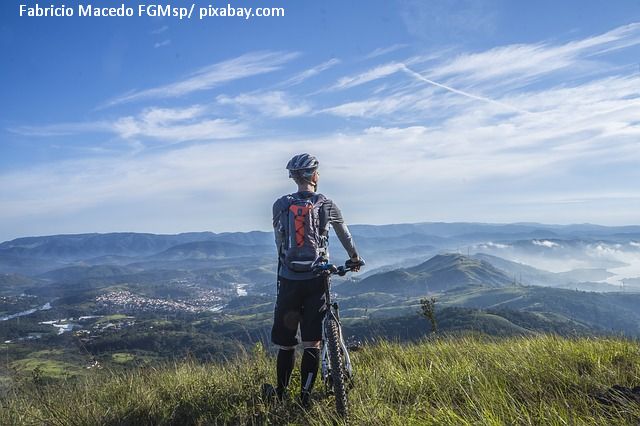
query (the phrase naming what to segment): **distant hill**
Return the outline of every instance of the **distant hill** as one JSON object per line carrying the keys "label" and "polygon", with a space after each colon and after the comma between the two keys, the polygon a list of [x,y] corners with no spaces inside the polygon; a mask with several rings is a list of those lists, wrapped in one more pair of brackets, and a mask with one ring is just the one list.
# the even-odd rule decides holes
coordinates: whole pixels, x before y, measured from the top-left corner
{"label": "distant hill", "polygon": [[0,295],[7,294],[18,294],[31,287],[36,284],[38,280],[20,275],[11,273],[9,274],[0,273]]}
{"label": "distant hill", "polygon": [[417,232],[443,238],[457,238],[468,239],[519,235],[523,238],[565,238],[579,236],[579,237],[596,239],[610,236],[619,238],[623,236],[636,238],[640,236],[640,226],[624,226],[612,227],[588,224],[564,225],[554,225],[534,223],[489,224],[485,223],[454,222],[450,223],[438,222],[426,222],[422,223],[379,225],[355,225],[350,227],[354,234],[382,237],[395,236]]}
{"label": "distant hill", "polygon": [[36,282],[34,279],[17,274],[8,274],[0,273],[0,287],[13,286],[19,286],[30,285]]}
{"label": "distant hill", "polygon": [[339,290],[346,294],[355,294],[361,292],[382,292],[399,295],[424,295],[429,293],[440,292],[459,287],[482,285],[492,287],[504,287],[513,283],[513,279],[487,262],[458,254],[444,254],[435,256],[423,263],[413,267],[384,272],[370,276],[360,281],[342,285]]}
{"label": "distant hill", "polygon": [[[494,336],[519,336],[549,333],[566,336],[587,335],[594,335],[597,330],[563,317],[533,312],[519,311],[504,309],[488,310],[458,307],[445,307],[436,309],[436,317],[439,334],[450,334],[474,332]],[[397,317],[385,318],[375,318],[367,320],[347,321],[344,328],[346,336],[356,336],[362,340],[375,340],[379,339],[407,341],[424,338],[431,330],[431,326],[425,318],[415,313]]]}
{"label": "distant hill", "polygon": [[41,275],[41,277],[54,281],[76,282],[87,279],[111,278],[112,277],[132,274],[138,272],[139,270],[132,268],[110,265],[99,265],[97,266],[72,266],[53,270]]}
{"label": "distant hill", "polygon": [[273,254],[275,258],[275,246],[259,245],[243,245],[221,241],[201,241],[177,245],[150,257],[153,260],[167,260],[172,261],[193,259],[198,260],[215,259],[231,257],[243,257]]}
{"label": "distant hill", "polygon": [[80,259],[100,256],[109,254],[114,255],[140,255],[156,253],[175,245],[192,241],[204,240],[212,235],[208,233],[195,233],[172,235],[162,235],[138,233],[110,233],[108,234],[89,234],[61,235],[20,238],[0,244],[0,253],[26,257],[47,258]]}
{"label": "distant hill", "polygon": [[[424,263],[413,267],[397,269],[372,275],[359,281],[355,280],[336,286],[336,291],[343,297],[358,295],[366,300],[360,301],[361,307],[347,299],[345,313],[355,317],[363,315],[364,309],[368,309],[368,316],[387,318],[402,316],[417,310],[418,298],[428,295],[436,295],[440,306],[455,306],[487,310],[506,309],[512,311],[533,313],[564,322],[571,323],[571,327],[598,330],[602,332],[621,332],[631,336],[640,336],[640,293],[599,293],[584,291],[576,291],[573,287],[581,284],[572,284],[570,289],[536,286],[523,286],[516,283],[513,275],[508,275],[484,260],[456,254],[436,255]],[[559,274],[546,273],[524,265],[514,264],[531,277],[553,278],[555,284]],[[591,283],[599,289],[607,284]],[[504,266],[511,262],[502,260]],[[372,299],[372,292],[376,292],[376,297]],[[497,259],[484,256],[482,257],[493,260]],[[608,286],[615,290],[619,287]]]}
{"label": "distant hill", "polygon": [[557,275],[552,272],[541,270],[522,263],[512,261],[496,256],[483,253],[477,253],[471,257],[490,263],[497,268],[502,270],[514,279],[514,281],[528,285],[551,286],[564,283],[564,281],[560,280]]}
{"label": "distant hill", "polygon": [[10,253],[0,250],[0,272],[5,273],[17,273],[15,274],[34,276],[50,270],[67,266],[67,262],[56,259],[45,259],[34,257],[29,257],[14,255]]}
{"label": "distant hill", "polygon": [[485,261],[502,270],[519,283],[529,285],[561,287],[574,288],[576,283],[581,283],[580,289],[587,289],[587,287],[594,289],[601,288],[599,291],[619,291],[619,287],[612,286],[607,284],[591,285],[587,282],[594,281],[604,280],[614,275],[603,268],[586,268],[576,269],[565,272],[555,273],[535,268],[525,264],[504,259],[500,257],[482,253],[477,253],[471,257]]}
{"label": "distant hill", "polygon": [[[620,243],[623,251],[640,252],[640,226],[608,227],[589,225],[574,225],[566,226],[529,223],[502,224],[464,223],[416,223],[383,225],[354,225],[350,227],[359,250],[368,261],[369,270],[394,265],[413,265],[437,253],[454,251],[462,247],[511,259],[519,258],[532,265],[537,258],[558,263],[578,259],[577,267],[591,268],[581,281],[599,281],[590,274],[597,268],[624,266],[620,256],[600,256],[588,254],[601,249],[614,249]],[[20,238],[0,243],[0,272],[35,276],[45,272],[80,263],[92,265],[107,264],[149,269],[170,267],[181,269],[195,269],[205,267],[199,260],[214,259],[218,260],[256,255],[274,257],[273,232],[252,231],[248,232],[193,232],[170,235],[124,232],[42,236]],[[331,243],[332,251],[337,258],[343,257],[339,243],[332,232]],[[220,244],[233,244],[246,247],[262,247],[256,251],[252,249],[240,250],[231,246],[224,247]],[[209,246],[176,248],[185,244],[214,242]],[[159,262],[190,262],[167,265],[154,263],[154,255]]]}
{"label": "distant hill", "polygon": [[253,245],[265,245],[273,241],[271,233],[255,231],[244,233],[225,233],[217,234],[210,232],[197,232],[168,235],[141,233],[76,234],[18,238],[0,244],[0,256],[10,256],[22,258],[81,260],[110,255],[121,256],[147,256],[164,251],[172,247],[188,243],[208,241],[218,241],[236,244]]}
{"label": "distant hill", "polygon": [[447,306],[461,306],[479,309],[503,309],[550,314],[563,317],[579,323],[587,327],[598,329],[604,332],[622,332],[631,336],[640,336],[640,293],[598,293],[546,287],[525,286],[521,287],[489,288],[461,288],[442,294],[439,299],[441,303]]}

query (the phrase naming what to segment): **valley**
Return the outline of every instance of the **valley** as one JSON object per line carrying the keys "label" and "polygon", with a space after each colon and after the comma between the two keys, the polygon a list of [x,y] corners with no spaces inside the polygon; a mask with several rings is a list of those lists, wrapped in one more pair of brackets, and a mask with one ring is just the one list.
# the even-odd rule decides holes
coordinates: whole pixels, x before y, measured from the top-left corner
{"label": "valley", "polygon": [[[128,369],[160,362],[193,357],[203,360],[225,359],[260,342],[268,349],[275,291],[275,249],[271,232],[245,233],[192,233],[173,235],[135,234],[88,234],[22,238],[0,244],[0,376],[14,378],[31,374],[36,369],[53,378],[83,376],[93,368]],[[536,224],[495,225],[427,223],[377,226],[357,225],[350,228],[368,266],[361,273],[332,281],[348,340],[359,344],[387,338],[416,342],[431,332],[429,322],[418,314],[422,297],[434,297],[439,334],[477,333],[494,336],[536,335],[549,333],[570,336],[621,335],[640,338],[640,276],[621,275],[621,271],[634,271],[640,261],[640,227],[611,228],[583,225],[562,227]],[[330,245],[334,261],[341,260],[339,243],[332,239]]]}

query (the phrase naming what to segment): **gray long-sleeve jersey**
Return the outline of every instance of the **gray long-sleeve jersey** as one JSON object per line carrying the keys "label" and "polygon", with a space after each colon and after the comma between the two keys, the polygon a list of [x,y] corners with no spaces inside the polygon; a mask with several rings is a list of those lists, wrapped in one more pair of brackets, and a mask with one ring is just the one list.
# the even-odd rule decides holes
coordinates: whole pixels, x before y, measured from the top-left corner
{"label": "gray long-sleeve jersey", "polygon": [[[321,226],[326,228],[333,227],[338,238],[344,248],[350,257],[356,257],[357,253],[354,242],[346,224],[345,224],[340,210],[336,204],[330,199],[326,199],[320,208],[319,217]],[[280,250],[281,250],[285,236],[280,227],[280,215],[286,214],[289,207],[288,195],[280,198],[273,204],[273,224],[275,236],[275,241],[278,251],[278,255],[281,256]],[[292,271],[282,262],[280,262],[279,276],[293,280],[304,280],[314,278],[313,272],[296,272]],[[313,192],[305,191],[292,194],[295,198],[309,198],[317,194]]]}

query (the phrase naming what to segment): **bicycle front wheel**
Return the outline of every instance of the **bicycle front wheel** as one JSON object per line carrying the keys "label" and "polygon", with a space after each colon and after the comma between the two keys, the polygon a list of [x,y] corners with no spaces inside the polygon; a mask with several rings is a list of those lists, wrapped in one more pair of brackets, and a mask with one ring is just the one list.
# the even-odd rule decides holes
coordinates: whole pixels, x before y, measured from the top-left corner
{"label": "bicycle front wheel", "polygon": [[340,326],[336,319],[330,316],[325,323],[329,357],[331,370],[331,375],[337,411],[340,416],[347,417],[348,411],[347,391],[346,386],[345,376],[344,357],[342,351],[342,347],[340,343]]}

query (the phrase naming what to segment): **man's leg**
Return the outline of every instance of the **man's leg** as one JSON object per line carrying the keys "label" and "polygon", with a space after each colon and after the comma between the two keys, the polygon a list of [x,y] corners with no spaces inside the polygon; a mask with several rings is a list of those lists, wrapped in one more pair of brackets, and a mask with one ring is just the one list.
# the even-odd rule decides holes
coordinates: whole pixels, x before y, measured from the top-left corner
{"label": "man's leg", "polygon": [[303,406],[308,406],[310,401],[310,396],[318,371],[320,359],[320,349],[322,337],[322,323],[324,316],[324,312],[325,296],[324,292],[325,284],[324,278],[316,278],[307,282],[300,326],[301,336],[303,343],[304,351],[301,364],[301,402]]}
{"label": "man's leg", "polygon": [[320,345],[321,341],[305,341],[303,344],[304,350],[302,358],[300,371],[301,373],[301,401],[303,406],[308,405],[310,396],[318,371],[319,365]]}
{"label": "man's leg", "polygon": [[278,291],[274,313],[274,323],[272,329],[271,338],[272,342],[280,347],[277,357],[276,364],[277,383],[276,388],[277,395],[281,400],[289,384],[295,361],[295,346],[299,343],[296,334],[300,318],[300,308],[302,303],[298,284],[280,277]]}
{"label": "man's leg", "polygon": [[282,399],[285,392],[289,385],[291,376],[295,365],[295,346],[281,346],[277,356],[277,386],[276,390],[278,398]]}

